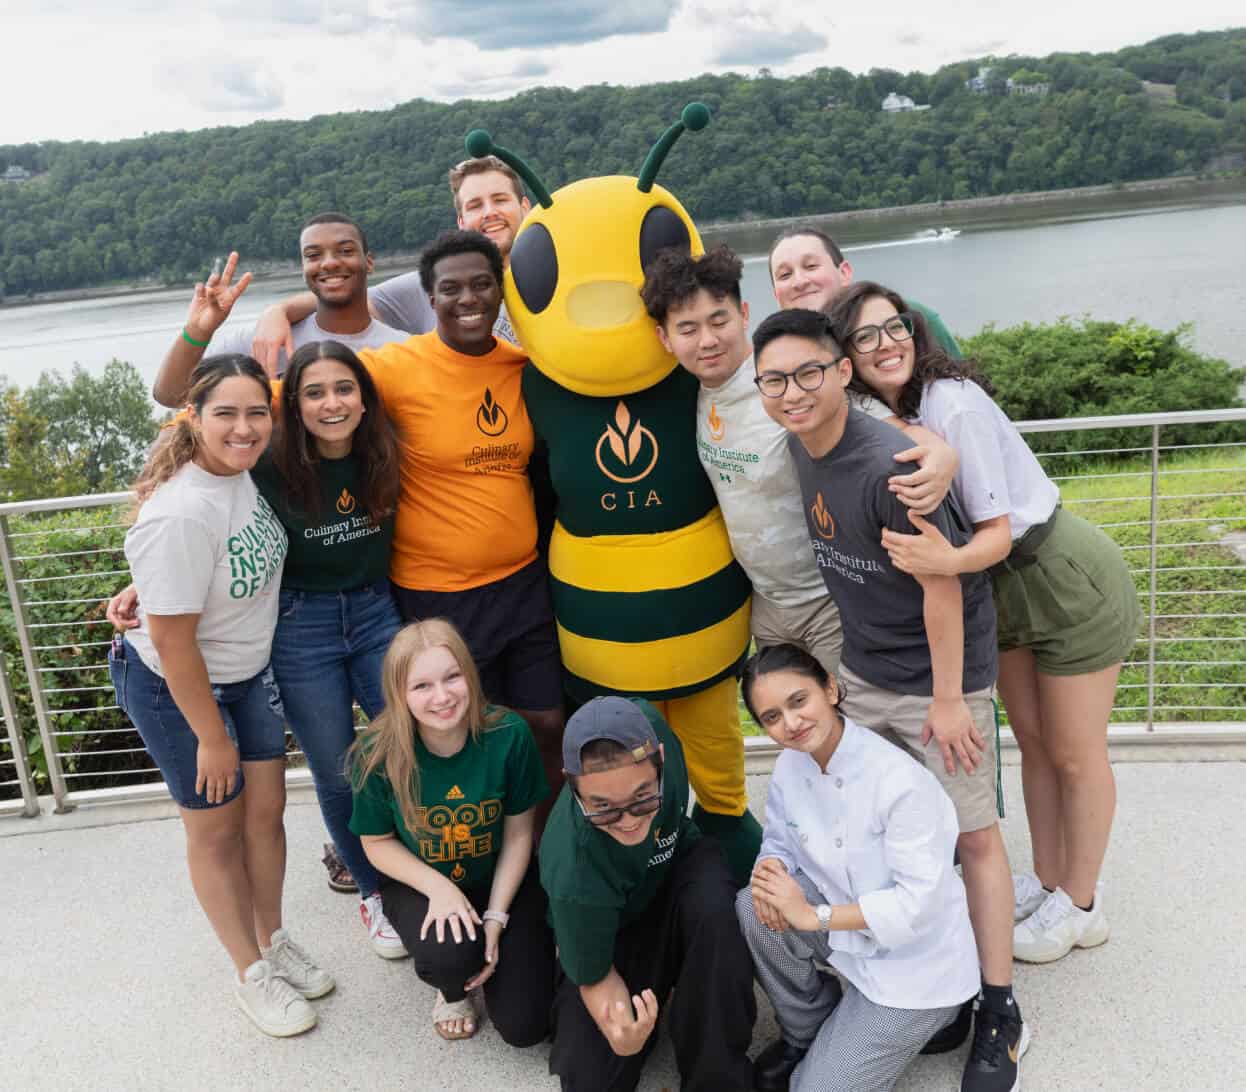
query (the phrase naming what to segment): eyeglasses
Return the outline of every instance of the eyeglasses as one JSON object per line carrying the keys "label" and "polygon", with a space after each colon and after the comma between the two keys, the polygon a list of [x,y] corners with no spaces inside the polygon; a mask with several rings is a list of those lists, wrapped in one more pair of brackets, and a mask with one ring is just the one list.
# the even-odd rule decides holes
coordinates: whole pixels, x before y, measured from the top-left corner
{"label": "eyeglasses", "polygon": [[870,352],[879,348],[882,342],[882,333],[885,332],[894,343],[910,340],[914,333],[914,321],[911,313],[905,312],[891,317],[881,324],[872,324],[860,326],[849,333],[847,339],[852,350],[859,352]]}
{"label": "eyeglasses", "polygon": [[823,385],[826,371],[837,366],[844,358],[829,363],[809,362],[801,365],[793,372],[766,371],[756,376],[752,380],[763,395],[770,398],[780,398],[787,392],[789,380],[794,380],[799,389],[809,392],[815,391]]}
{"label": "eyeglasses", "polygon": [[573,794],[586,820],[595,827],[607,827],[619,822],[625,813],[634,817],[641,817],[654,813],[660,808],[662,801],[663,773],[659,768],[657,793],[633,801],[627,805],[609,808],[591,813],[585,806],[578,794]]}

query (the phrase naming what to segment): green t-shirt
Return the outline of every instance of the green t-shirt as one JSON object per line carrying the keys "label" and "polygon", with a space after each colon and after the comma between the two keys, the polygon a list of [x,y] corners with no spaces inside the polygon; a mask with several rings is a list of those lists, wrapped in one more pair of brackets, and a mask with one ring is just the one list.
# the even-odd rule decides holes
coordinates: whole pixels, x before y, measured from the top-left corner
{"label": "green t-shirt", "polygon": [[506,710],[497,724],[449,758],[433,755],[416,736],[416,758],[419,774],[421,828],[413,832],[404,825],[394,792],[382,769],[373,773],[355,793],[349,829],[359,836],[395,833],[412,853],[465,889],[485,888],[491,881],[497,857],[502,848],[503,817],[523,813],[548,796],[549,789],[531,730],[521,716]]}
{"label": "green t-shirt", "polygon": [[393,514],[376,526],[357,499],[359,468],[354,454],[338,459],[319,459],[317,467],[321,489],[319,515],[309,522],[305,513],[292,507],[287,488],[270,457],[266,454],[251,472],[257,488],[277,514],[289,537],[289,549],[282,581],[283,588],[309,592],[338,592],[367,586],[388,578],[390,549],[394,525]]}
{"label": "green t-shirt", "polygon": [[564,971],[577,986],[596,983],[607,975],[612,964],[617,931],[642,914],[669,876],[672,868],[701,833],[687,814],[689,794],[686,768],[680,743],[656,709],[644,699],[632,698],[649,719],[660,742],[664,745],[663,801],[644,842],[627,847],[586,821],[568,783],[563,787],[542,835],[539,854],[540,879],[549,899],[549,914]]}
{"label": "green t-shirt", "polygon": [[910,298],[906,301],[910,307],[923,315],[930,333],[937,344],[953,359],[961,359],[963,355],[959,345],[938,314],[933,309]]}

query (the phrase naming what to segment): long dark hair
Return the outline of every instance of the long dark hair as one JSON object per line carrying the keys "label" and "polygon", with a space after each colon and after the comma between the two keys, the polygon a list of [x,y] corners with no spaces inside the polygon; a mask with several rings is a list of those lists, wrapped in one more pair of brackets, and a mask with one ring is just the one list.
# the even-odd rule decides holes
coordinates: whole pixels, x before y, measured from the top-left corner
{"label": "long dark hair", "polygon": [[[838,297],[830,311],[831,320],[838,340],[851,355],[849,334],[856,328],[861,310],[869,298],[880,297],[891,303],[899,313],[908,313],[911,317],[915,355],[913,375],[900,392],[897,414],[902,419],[917,417],[923,387],[936,379],[949,378],[976,382],[988,395],[994,396],[994,388],[972,360],[956,359],[949,356],[934,340],[924,315],[912,307],[897,293],[875,282],[864,281],[852,284]],[[854,367],[849,389],[863,395],[877,397],[878,393],[861,378],[859,370]]]}
{"label": "long dark hair", "polygon": [[360,504],[374,522],[378,524],[396,510],[399,487],[398,453],[396,439],[373,380],[355,353],[340,342],[325,340],[304,344],[292,355],[283,378],[281,397],[282,411],[277,422],[272,447],[274,465],[285,482],[291,503],[306,516],[314,520],[320,513],[321,490],[316,468],[320,458],[315,445],[315,438],[306,430],[298,404],[302,371],[322,358],[338,361],[350,369],[359,385],[365,412],[352,437],[352,453],[358,461],[360,472]]}
{"label": "long dark hair", "polygon": [[[136,499],[128,514],[131,519],[135,518],[140,508],[156,490],[193,459],[198,441],[187,412],[183,410],[162,430],[133,486]],[[190,373],[186,403],[200,416],[209,395],[225,380],[237,376],[253,379],[263,391],[266,401],[271,398],[271,388],[268,377],[261,365],[251,357],[243,354],[218,354],[202,358]]]}

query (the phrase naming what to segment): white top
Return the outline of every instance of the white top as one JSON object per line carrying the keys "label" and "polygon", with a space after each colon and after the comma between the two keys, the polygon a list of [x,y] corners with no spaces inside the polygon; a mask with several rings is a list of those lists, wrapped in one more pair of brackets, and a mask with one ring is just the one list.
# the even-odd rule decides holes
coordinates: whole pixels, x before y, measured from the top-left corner
{"label": "white top", "polygon": [[976,382],[942,378],[924,385],[917,422],[943,438],[959,454],[960,464],[952,488],[970,520],[976,523],[1007,513],[1014,542],[1033,526],[1047,522],[1059,502],[1059,489],[1047,476],[1012,422]]}
{"label": "white top", "polygon": [[139,596],[139,626],[125,635],[151,671],[163,676],[158,655],[147,630],[146,615],[200,614],[196,639],[213,684],[224,684],[252,678],[268,665],[277,616],[280,580],[287,549],[287,536],[271,507],[257,491],[248,472],[219,477],[189,462],[155,491],[142,508],[125,538],[125,552]]}
{"label": "white top", "polygon": [[[407,340],[409,335],[373,319],[365,329],[356,333],[334,333],[320,328],[314,313],[291,326],[291,336],[296,349],[310,342],[333,340],[356,351],[367,348],[378,348],[391,342]],[[204,355],[239,353],[250,356],[256,324],[226,326],[215,333]],[[285,349],[280,349],[276,375],[283,376],[288,364]]]}
{"label": "white top", "polygon": [[759,857],[778,857],[792,874],[798,869],[811,879],[829,905],[859,904],[869,928],[858,931],[832,930],[828,934],[831,966],[877,1005],[915,1009],[951,1007],[973,996],[980,987],[979,963],[963,884],[953,867],[953,853],[959,830],[954,805],[932,774],[911,757],[876,734],[845,718],[844,734],[824,773],[810,755],[785,748],[777,759],[767,799],[764,838]]}
{"label": "white top", "polygon": [[754,370],[747,359],[732,378],[716,389],[699,388],[697,416],[697,446],[700,461],[711,482],[726,523],[733,552],[757,593],[783,607],[797,607],[829,595],[811,550],[798,479],[788,450],[786,430],[768,416],[753,380]]}

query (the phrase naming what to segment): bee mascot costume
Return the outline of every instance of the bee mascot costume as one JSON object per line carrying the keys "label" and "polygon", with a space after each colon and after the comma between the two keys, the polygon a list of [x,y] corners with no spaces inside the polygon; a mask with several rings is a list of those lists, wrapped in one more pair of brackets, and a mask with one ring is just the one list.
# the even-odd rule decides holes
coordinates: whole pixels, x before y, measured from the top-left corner
{"label": "bee mascot costume", "polygon": [[569,695],[581,703],[598,694],[640,695],[655,702],[681,741],[697,803],[694,816],[701,830],[721,842],[737,880],[744,884],[760,846],[761,830],[748,810],[735,674],[749,644],[749,582],[732,555],[726,527],[694,447],[698,382],[662,348],[639,295],[645,268],[662,249],[674,247],[698,256],[705,251],[695,226],[677,198],[653,182],[663,160],[684,129],[698,131],[709,122],[708,108],[694,102],[651,149],[638,178],[617,176],[582,179],[550,194],[526,163],[478,129],[466,137],[471,156],[495,155],[518,171],[539,203],[517,232],[504,285],[505,304],[519,341],[530,358],[522,388],[531,422],[547,447],[557,516],[549,548],[552,593]]}

